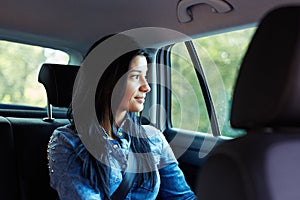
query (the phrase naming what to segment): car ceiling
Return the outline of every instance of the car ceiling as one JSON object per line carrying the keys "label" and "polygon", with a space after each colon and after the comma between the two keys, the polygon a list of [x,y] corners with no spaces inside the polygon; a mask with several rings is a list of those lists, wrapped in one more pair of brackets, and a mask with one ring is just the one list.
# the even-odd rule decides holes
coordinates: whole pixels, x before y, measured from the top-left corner
{"label": "car ceiling", "polygon": [[[0,11],[0,39],[9,40],[52,47],[60,48],[64,50],[76,52],[84,54],[91,44],[105,35],[118,32],[141,27],[161,27],[175,30],[193,37],[198,37],[213,32],[239,26],[253,24],[259,21],[266,12],[278,6],[294,4],[300,4],[300,0],[227,0],[233,9],[231,12],[223,13],[213,13],[211,7],[205,4],[190,7],[190,10],[193,14],[193,21],[186,23],[179,22],[177,15],[177,10],[178,0],[115,0],[111,1],[93,0],[28,0],[24,1],[10,0],[0,0],[1,4]],[[204,3],[209,0],[203,0]]]}

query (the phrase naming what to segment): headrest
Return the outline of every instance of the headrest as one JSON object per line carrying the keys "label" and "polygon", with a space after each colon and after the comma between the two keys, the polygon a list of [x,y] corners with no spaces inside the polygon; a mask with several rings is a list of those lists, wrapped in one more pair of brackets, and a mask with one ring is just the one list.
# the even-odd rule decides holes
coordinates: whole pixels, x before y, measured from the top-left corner
{"label": "headrest", "polygon": [[231,125],[236,128],[249,129],[269,127],[300,127],[300,7],[284,7],[272,11],[263,18],[250,44],[247,52],[243,60],[237,80],[233,97],[233,101],[231,113]]}
{"label": "headrest", "polygon": [[79,69],[79,66],[70,65],[50,64],[43,64],[40,70],[38,78],[38,81],[43,84],[46,90],[48,99],[48,103],[49,103],[54,106],[59,107],[69,107],[70,104],[72,100],[73,85],[76,78],[77,73]]}

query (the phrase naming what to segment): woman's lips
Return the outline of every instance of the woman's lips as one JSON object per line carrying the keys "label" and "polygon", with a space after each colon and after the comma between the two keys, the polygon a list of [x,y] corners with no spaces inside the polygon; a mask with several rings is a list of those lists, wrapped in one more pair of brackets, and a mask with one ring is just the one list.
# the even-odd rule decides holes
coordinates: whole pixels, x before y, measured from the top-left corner
{"label": "woman's lips", "polygon": [[135,100],[139,103],[143,104],[145,102],[145,98],[143,97],[135,97]]}

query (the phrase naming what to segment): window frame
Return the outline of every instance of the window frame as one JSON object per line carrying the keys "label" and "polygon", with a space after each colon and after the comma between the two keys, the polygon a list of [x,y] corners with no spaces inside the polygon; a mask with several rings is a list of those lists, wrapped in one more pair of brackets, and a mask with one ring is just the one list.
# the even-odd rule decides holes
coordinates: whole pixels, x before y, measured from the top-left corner
{"label": "window frame", "polygon": [[[155,125],[159,129],[163,132],[167,140],[172,148],[177,160],[190,163],[196,166],[201,166],[205,160],[205,156],[211,151],[216,144],[218,144],[226,139],[225,137],[221,136],[215,137],[211,134],[192,131],[189,130],[176,128],[172,126],[171,117],[171,91],[166,86],[171,86],[171,50],[174,45],[175,44],[163,47],[157,52],[156,59],[156,63],[158,82],[161,84],[155,84],[156,89],[157,93],[157,104],[164,108],[156,110],[156,115],[157,117]],[[191,155],[194,159],[190,160]],[[162,65],[165,67],[160,67]]]}
{"label": "window frame", "polygon": [[[157,111],[157,117],[156,126],[161,130],[169,129],[167,130],[180,130],[172,126],[171,115],[171,91],[167,87],[171,87],[171,50],[175,44],[166,46],[160,49],[157,54],[157,61],[156,59],[157,67],[157,74],[159,83],[162,83],[157,86],[157,97],[158,95],[157,103],[163,107],[166,113],[162,113],[162,111]],[[214,134],[207,134],[213,137],[221,137],[219,128],[217,122],[214,105],[212,100],[210,91],[207,85],[207,81],[203,72],[202,66],[195,49],[193,45],[193,41],[189,40],[184,42],[188,51],[190,57],[192,61],[193,67],[197,76],[199,86],[203,93],[206,105],[206,110],[208,114],[210,123],[213,133]],[[194,131],[192,131],[181,129],[188,132],[190,133]],[[161,65],[166,67],[158,67]],[[193,133],[198,135],[198,133]]]}

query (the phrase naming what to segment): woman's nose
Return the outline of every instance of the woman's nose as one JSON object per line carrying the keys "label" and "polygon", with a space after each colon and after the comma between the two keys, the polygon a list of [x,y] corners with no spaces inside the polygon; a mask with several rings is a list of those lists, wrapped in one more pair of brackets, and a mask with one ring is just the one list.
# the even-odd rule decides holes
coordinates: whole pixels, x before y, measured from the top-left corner
{"label": "woman's nose", "polygon": [[145,78],[143,78],[141,83],[140,90],[141,91],[147,93],[151,91],[151,89],[149,85],[149,84]]}

